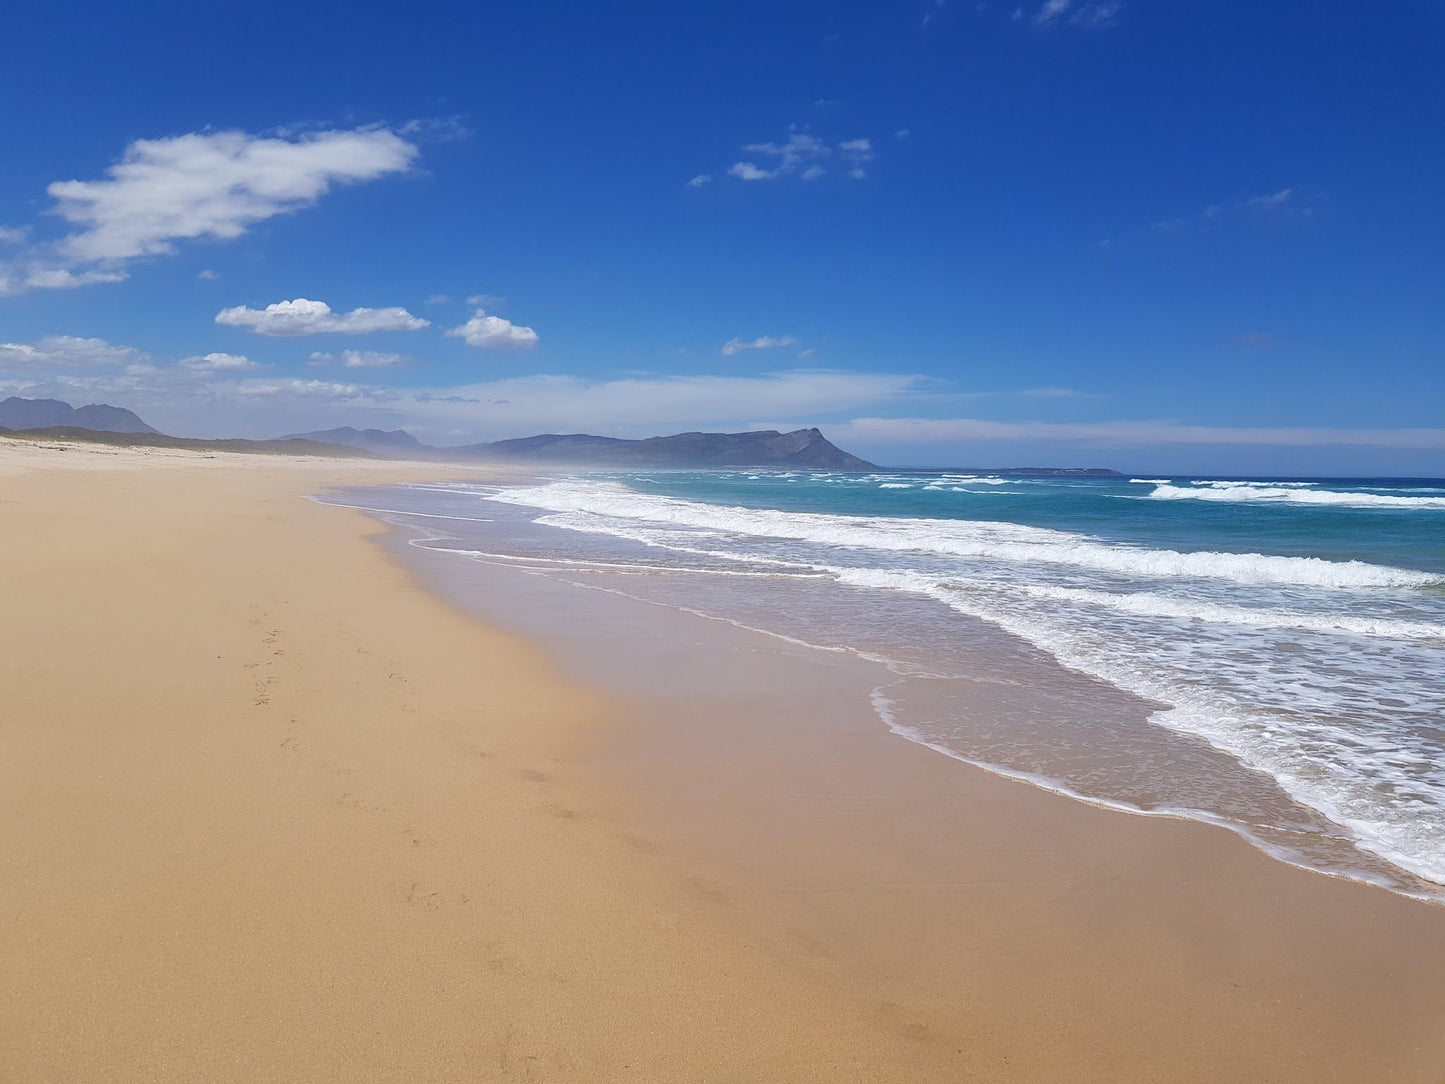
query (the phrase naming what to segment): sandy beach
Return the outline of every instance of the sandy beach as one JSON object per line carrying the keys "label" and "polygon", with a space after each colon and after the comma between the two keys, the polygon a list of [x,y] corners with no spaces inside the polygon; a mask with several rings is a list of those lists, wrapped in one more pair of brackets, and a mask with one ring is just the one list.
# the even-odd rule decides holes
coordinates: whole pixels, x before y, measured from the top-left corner
{"label": "sandy beach", "polygon": [[[669,726],[668,713],[587,684],[557,653],[442,601],[378,544],[385,529],[362,513],[305,499],[328,487],[479,474],[448,466],[114,449],[0,440],[0,663],[5,691],[0,753],[0,1075],[7,1080],[1445,1080],[1445,909],[1277,863],[1221,829],[1102,811],[950,761],[826,703],[792,704],[795,730],[740,719],[727,731]],[[803,668],[828,683],[827,662],[778,652],[764,657],[736,638],[716,681],[783,689]]]}

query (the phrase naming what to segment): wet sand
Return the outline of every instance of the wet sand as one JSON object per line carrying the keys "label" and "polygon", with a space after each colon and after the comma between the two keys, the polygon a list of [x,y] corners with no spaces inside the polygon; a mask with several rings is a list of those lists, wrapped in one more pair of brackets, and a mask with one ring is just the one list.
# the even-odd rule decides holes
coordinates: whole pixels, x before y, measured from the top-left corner
{"label": "wet sand", "polygon": [[[892,737],[849,705],[851,677],[820,662],[732,637],[712,671],[716,683],[777,695],[792,725],[728,714],[734,702],[687,689],[689,706],[637,703],[579,681],[566,656],[445,604],[376,544],[381,527],[360,513],[304,500],[325,486],[463,474],[441,467],[0,444],[0,683],[0,959],[0,1078],[7,1080],[223,1079],[478,1080],[1440,1079],[1444,1066],[1445,910],[1280,866],[1222,831],[1105,813],[973,770]],[[654,611],[619,627],[639,638],[697,642]]]}
{"label": "wet sand", "polygon": [[[630,578],[580,577],[601,591],[406,544],[405,526],[389,542],[425,585],[485,620],[547,644],[570,677],[621,696],[629,706],[628,725],[597,734],[583,749],[596,776],[615,784],[609,816],[660,843],[669,860],[709,886],[740,917],[764,929],[784,928],[813,968],[840,976],[922,1043],[967,1051],[960,1065],[984,1079],[1299,1080],[1443,1080],[1445,1072],[1445,908],[1354,881],[1285,865],[1224,828],[1169,816],[1145,817],[1092,806],[959,762],[887,731],[869,704],[879,669],[858,660],[628,597]],[[1117,710],[1147,713],[1155,706],[1118,692]]]}

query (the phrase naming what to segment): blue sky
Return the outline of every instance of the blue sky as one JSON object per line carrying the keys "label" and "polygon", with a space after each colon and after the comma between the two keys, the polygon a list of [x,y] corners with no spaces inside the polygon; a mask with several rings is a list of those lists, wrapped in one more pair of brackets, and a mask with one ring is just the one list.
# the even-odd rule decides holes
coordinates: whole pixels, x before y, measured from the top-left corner
{"label": "blue sky", "polygon": [[1165,3],[1135,0],[855,3],[396,5],[92,5],[20,1],[2,11],[5,168],[0,171],[0,393],[125,404],[172,433],[259,436],[340,424],[406,428],[437,444],[576,429],[630,436],[691,429],[818,426],[852,451],[891,464],[1085,463],[1141,470],[1445,474],[1445,4]]}

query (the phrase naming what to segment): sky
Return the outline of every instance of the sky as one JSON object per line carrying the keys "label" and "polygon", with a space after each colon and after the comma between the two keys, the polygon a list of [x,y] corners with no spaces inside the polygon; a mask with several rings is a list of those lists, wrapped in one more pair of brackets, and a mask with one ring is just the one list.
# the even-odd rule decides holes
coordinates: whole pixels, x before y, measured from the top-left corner
{"label": "sky", "polygon": [[557,431],[624,435],[815,426],[846,449],[885,465],[1075,465],[1189,473],[1445,475],[1445,3],[1111,0],[560,4],[154,4],[11,1],[0,8],[0,139],[0,394],[115,403],[175,435],[264,437],[342,425],[401,428],[439,446]]}

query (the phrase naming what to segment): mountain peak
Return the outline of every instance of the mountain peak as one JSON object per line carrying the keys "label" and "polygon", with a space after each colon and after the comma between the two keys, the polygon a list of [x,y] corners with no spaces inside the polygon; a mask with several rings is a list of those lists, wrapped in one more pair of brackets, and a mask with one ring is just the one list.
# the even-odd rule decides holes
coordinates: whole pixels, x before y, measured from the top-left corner
{"label": "mountain peak", "polygon": [[58,427],[72,427],[104,432],[143,434],[155,434],[159,431],[150,426],[132,411],[107,404],[90,404],[77,408],[61,400],[49,399],[27,399],[13,396],[0,402],[0,427],[16,430],[28,430]]}

